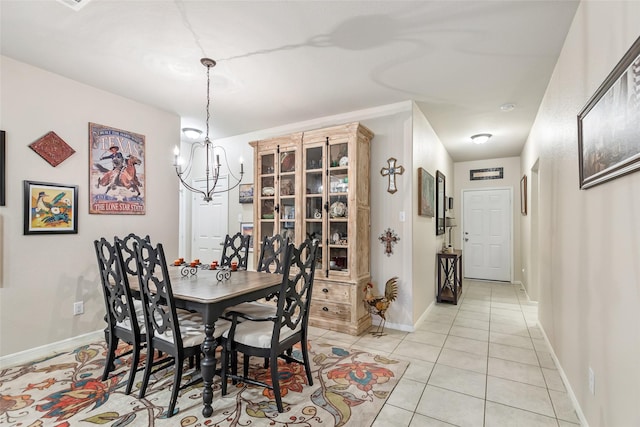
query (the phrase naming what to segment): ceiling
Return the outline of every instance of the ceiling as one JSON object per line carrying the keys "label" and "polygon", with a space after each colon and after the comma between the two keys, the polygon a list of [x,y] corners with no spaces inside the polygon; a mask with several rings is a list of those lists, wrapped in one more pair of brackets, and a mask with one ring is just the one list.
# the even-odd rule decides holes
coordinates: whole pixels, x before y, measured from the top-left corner
{"label": "ceiling", "polygon": [[[211,70],[211,138],[223,137],[413,99],[428,119],[455,162],[520,155],[579,2],[566,0],[434,1],[226,1],[189,0],[0,0],[1,54],[86,84],[179,114],[183,127],[205,128],[206,68],[199,62],[202,57],[214,58],[219,64]],[[494,137],[483,146],[470,143],[470,135],[490,132]],[[513,111],[503,112],[500,107],[505,104],[515,104]]]}

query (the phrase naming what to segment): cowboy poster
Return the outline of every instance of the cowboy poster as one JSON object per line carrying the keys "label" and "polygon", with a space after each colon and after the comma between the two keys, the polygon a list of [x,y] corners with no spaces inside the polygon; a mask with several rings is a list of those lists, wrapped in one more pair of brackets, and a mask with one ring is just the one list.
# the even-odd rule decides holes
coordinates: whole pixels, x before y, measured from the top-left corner
{"label": "cowboy poster", "polygon": [[145,171],[144,152],[145,136],[139,134],[89,122],[90,163],[89,202],[89,213],[94,214],[145,214]]}

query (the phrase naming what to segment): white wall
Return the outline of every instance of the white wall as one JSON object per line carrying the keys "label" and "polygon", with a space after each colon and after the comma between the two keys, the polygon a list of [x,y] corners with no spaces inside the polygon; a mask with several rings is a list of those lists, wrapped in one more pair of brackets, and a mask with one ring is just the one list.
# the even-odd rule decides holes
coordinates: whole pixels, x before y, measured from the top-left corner
{"label": "white wall", "polygon": [[[539,318],[590,426],[640,426],[640,328],[640,225],[640,173],[636,172],[587,190],[579,190],[576,116],[616,64],[640,34],[640,1],[582,1],[578,9],[528,141],[521,155],[523,171],[529,175],[532,167],[539,161],[538,234],[539,247],[529,250],[526,240],[523,245],[523,264],[526,268],[535,257],[532,252],[538,250],[540,285]],[[523,218],[523,236],[528,236],[533,221],[531,215]],[[590,393],[588,383],[589,366],[595,374],[595,394]]]}
{"label": "white wall", "polygon": [[[168,257],[177,256],[178,199],[177,182],[171,166],[173,145],[179,140],[180,122],[179,117],[79,83],[8,58],[1,55],[0,94],[0,128],[6,131],[7,148],[6,183],[6,207],[0,207],[2,226],[2,285],[0,289],[0,356],[44,345],[103,328],[105,308],[98,277],[93,240],[103,236],[108,238],[133,232],[143,235],[149,234],[154,242],[163,242]],[[146,135],[146,179],[147,215],[88,215],[88,125],[89,121]],[[23,180],[79,185],[78,235],[23,236]],[[27,146],[50,131],[54,131],[77,152],[54,169]],[[73,302],[80,300],[85,302],[85,315],[72,316]]]}
{"label": "white wall", "polygon": [[[250,141],[356,121],[360,122],[372,131],[375,135],[371,143],[371,247],[357,249],[371,251],[371,276],[377,293],[383,293],[386,281],[394,276],[398,276],[399,294],[398,300],[390,307],[387,317],[389,326],[410,330],[435,297],[435,248],[441,246],[442,242],[437,243],[432,219],[417,217],[417,165],[431,169],[442,169],[448,174],[453,168],[451,160],[423,115],[410,100],[406,102],[326,117],[218,140],[216,144],[223,145],[232,159],[242,156],[245,160],[246,182],[253,182],[253,151],[249,145]],[[238,214],[247,222],[254,220],[251,205],[239,205],[237,188],[229,193],[229,230],[238,230]],[[380,175],[381,168],[387,166],[388,157],[395,157],[405,169],[404,174],[396,177],[398,191],[393,194],[387,192],[387,178]],[[388,228],[394,230],[400,238],[391,256],[386,256],[383,247],[378,238]],[[414,232],[415,224],[427,230],[417,238]],[[400,211],[405,213],[405,222],[400,221]],[[190,215],[188,207],[184,218],[189,221]],[[413,129],[418,117],[418,130]]]}
{"label": "white wall", "polygon": [[413,153],[412,182],[413,186],[411,195],[412,201],[411,216],[413,225],[411,254],[413,271],[412,324],[416,323],[424,312],[435,299],[437,292],[437,260],[437,252],[441,250],[447,234],[436,236],[435,217],[418,216],[418,168],[422,167],[435,178],[438,170],[445,175],[445,184],[446,196],[451,197],[454,186],[455,178],[453,173],[454,165],[450,156],[441,143],[424,114],[414,105],[413,116]]}

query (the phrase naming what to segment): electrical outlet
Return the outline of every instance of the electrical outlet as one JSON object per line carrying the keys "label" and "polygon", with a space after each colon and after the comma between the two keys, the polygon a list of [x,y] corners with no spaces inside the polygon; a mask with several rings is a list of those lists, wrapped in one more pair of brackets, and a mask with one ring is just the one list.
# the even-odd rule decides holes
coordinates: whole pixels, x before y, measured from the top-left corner
{"label": "electrical outlet", "polygon": [[590,366],[588,371],[589,381],[589,389],[592,395],[595,395],[595,375],[593,370]]}
{"label": "electrical outlet", "polygon": [[77,301],[79,302],[75,302],[73,306],[73,314],[76,315],[80,315],[84,313],[84,305],[83,301]]}

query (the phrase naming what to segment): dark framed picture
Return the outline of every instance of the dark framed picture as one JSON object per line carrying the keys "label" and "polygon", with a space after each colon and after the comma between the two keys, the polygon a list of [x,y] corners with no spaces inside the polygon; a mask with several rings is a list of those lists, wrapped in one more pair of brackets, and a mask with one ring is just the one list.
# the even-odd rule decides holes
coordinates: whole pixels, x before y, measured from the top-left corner
{"label": "dark framed picture", "polygon": [[494,168],[487,168],[470,170],[470,180],[478,180],[499,179],[503,179],[504,175],[504,171],[502,167],[498,167]]}
{"label": "dark framed picture", "polygon": [[523,215],[527,215],[527,176],[525,175],[521,178],[520,183],[520,194],[521,214]]}
{"label": "dark framed picture", "polygon": [[77,234],[78,200],[78,186],[24,180],[24,235],[43,234]]}
{"label": "dark framed picture", "polygon": [[6,200],[5,186],[6,184],[6,173],[5,169],[6,163],[5,131],[0,130],[0,206],[5,206]]}
{"label": "dark framed picture", "polygon": [[436,235],[440,235],[445,233],[445,224],[446,188],[446,179],[444,174],[437,169],[435,180],[436,184],[435,195],[436,203],[435,201],[436,211]]}
{"label": "dark framed picture", "polygon": [[419,195],[418,202],[418,214],[421,216],[434,217],[434,206],[435,184],[434,177],[422,168],[418,168],[418,191]]}
{"label": "dark framed picture", "polygon": [[640,169],[640,38],[638,38],[608,76],[578,115],[579,177],[581,189],[586,189]]}
{"label": "dark framed picture", "polygon": [[253,199],[254,187],[253,183],[248,183],[250,184],[240,184],[239,187],[239,203],[242,204],[253,203]]}

